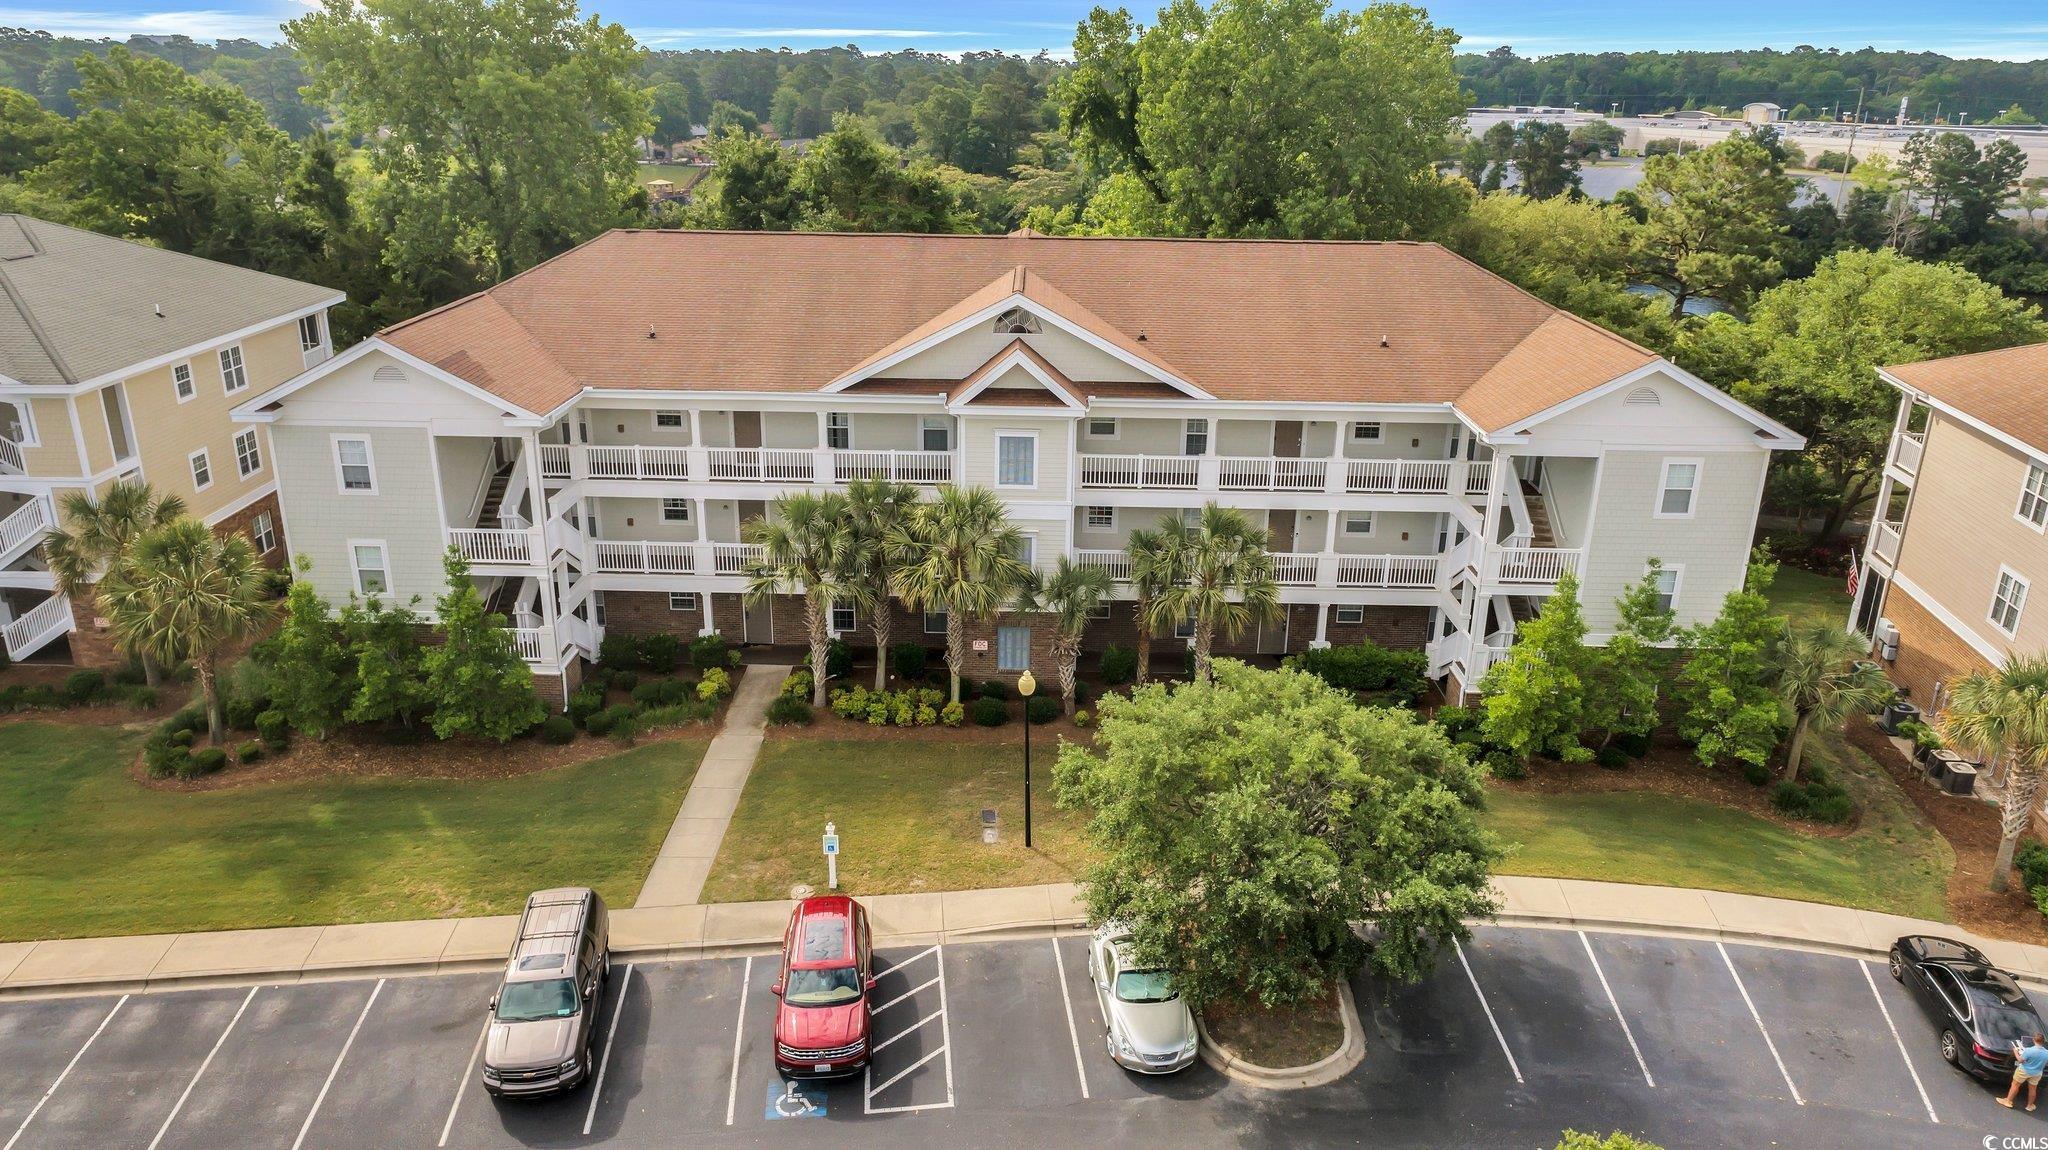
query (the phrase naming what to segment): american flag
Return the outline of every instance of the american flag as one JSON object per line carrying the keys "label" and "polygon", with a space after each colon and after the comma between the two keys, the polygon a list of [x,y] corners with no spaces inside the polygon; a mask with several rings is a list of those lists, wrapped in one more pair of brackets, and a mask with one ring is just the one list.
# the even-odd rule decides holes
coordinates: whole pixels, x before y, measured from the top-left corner
{"label": "american flag", "polygon": [[1846,590],[1849,597],[1853,600],[1858,592],[1860,572],[1855,554],[1852,552],[1848,557],[1848,563],[1846,581]]}

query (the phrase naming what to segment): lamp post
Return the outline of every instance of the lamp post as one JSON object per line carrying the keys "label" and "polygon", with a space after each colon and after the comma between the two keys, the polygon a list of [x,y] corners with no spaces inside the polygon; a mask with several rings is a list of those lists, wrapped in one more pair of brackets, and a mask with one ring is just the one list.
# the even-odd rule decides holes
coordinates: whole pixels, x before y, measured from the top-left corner
{"label": "lamp post", "polygon": [[1018,690],[1025,703],[1024,748],[1024,838],[1027,849],[1032,848],[1032,786],[1031,782],[1030,721],[1029,703],[1038,683],[1027,667],[1018,680]]}

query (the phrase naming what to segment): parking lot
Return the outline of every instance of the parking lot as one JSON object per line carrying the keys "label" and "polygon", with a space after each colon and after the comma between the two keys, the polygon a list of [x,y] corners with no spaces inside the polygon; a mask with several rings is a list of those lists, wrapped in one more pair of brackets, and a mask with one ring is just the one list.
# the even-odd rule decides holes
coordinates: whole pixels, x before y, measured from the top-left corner
{"label": "parking lot", "polygon": [[1926,1017],[1878,962],[1709,941],[1540,929],[1482,928],[1421,986],[1393,988],[1353,981],[1368,1043],[1365,1063],[1342,1081],[1313,1091],[1273,1093],[1245,1089],[1200,1065],[1169,1079],[1141,1079],[1109,1062],[1079,936],[881,950],[871,1068],[861,1077],[830,1083],[785,1084],[771,1065],[774,956],[616,965],[609,989],[598,1081],[557,1100],[497,1103],[483,1093],[474,1067],[493,975],[459,975],[209,989],[117,997],[0,1001],[0,1150],[74,1148],[672,1146],[712,1139],[771,1145],[957,1140],[976,1145],[1059,1146],[1085,1139],[1204,1145],[1331,1143],[1440,1146],[1472,1141],[1550,1147],[1563,1127],[1633,1130],[1669,1146],[1983,1146],[1985,1134],[2048,1137],[2048,1119],[1997,1108],[1994,1093],[1941,1064]]}

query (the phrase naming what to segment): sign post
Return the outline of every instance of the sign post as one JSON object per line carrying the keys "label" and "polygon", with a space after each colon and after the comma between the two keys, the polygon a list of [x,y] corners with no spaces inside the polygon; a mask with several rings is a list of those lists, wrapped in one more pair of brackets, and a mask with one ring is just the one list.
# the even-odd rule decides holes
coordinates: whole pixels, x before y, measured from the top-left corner
{"label": "sign post", "polygon": [[836,825],[828,821],[822,841],[822,849],[828,864],[828,889],[837,890],[837,875],[836,864],[839,851],[839,837],[836,832]]}

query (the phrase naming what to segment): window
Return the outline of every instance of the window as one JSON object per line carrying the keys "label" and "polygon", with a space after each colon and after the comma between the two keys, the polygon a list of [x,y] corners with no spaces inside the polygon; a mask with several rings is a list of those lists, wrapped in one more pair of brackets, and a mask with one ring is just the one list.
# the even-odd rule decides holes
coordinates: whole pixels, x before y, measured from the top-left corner
{"label": "window", "polygon": [[1184,639],[1192,638],[1196,632],[1196,619],[1194,613],[1191,611],[1175,624],[1174,637]]}
{"label": "window", "polygon": [[1036,483],[1036,436],[1029,433],[1000,432],[996,434],[997,452],[997,487],[1034,487]]}
{"label": "window", "polygon": [[836,450],[846,450],[850,448],[850,417],[848,413],[834,412],[826,415],[826,446]]}
{"label": "window", "polygon": [[368,439],[336,437],[334,444],[340,490],[344,493],[358,492],[374,494],[376,489],[371,448]]}
{"label": "window", "polygon": [[176,400],[181,403],[191,400],[196,394],[196,388],[190,362],[175,365],[172,369],[172,375]]}
{"label": "window", "polygon": [[1655,516],[1659,518],[1688,518],[1693,515],[1701,461],[1697,460],[1666,460],[1663,467]]}
{"label": "window", "polygon": [[1114,508],[1107,506],[1090,506],[1085,508],[1084,517],[1084,526],[1090,529],[1113,529],[1115,524]]}
{"label": "window", "polygon": [[261,470],[262,466],[256,431],[252,427],[235,435],[233,442],[235,450],[238,473],[241,477],[246,478]]}
{"label": "window", "polygon": [[920,418],[921,448],[926,451],[950,451],[950,422],[945,416],[925,416]]}
{"label": "window", "polygon": [[1035,566],[1035,555],[1036,535],[1026,533],[1020,536],[1016,550],[1013,555],[1016,560],[1027,567]]}
{"label": "window", "polygon": [[1655,586],[1657,595],[1656,606],[1661,613],[1674,611],[1676,598],[1679,589],[1681,567],[1661,567],[1657,572]]}
{"label": "window", "polygon": [[1348,511],[1343,514],[1343,532],[1347,535],[1371,536],[1374,532],[1374,513],[1369,511]]}
{"label": "window", "polygon": [[668,596],[669,610],[679,612],[691,612],[699,609],[699,603],[697,593],[693,592],[670,592]]}
{"label": "window", "polygon": [[997,628],[997,670],[1020,672],[1028,668],[1032,633],[1030,628],[1014,627]]}
{"label": "window", "polygon": [[856,609],[853,605],[834,602],[830,614],[830,629],[834,634],[852,633],[857,627]]}
{"label": "window", "polygon": [[1334,609],[1335,617],[1334,621],[1339,624],[1362,624],[1364,620],[1364,605],[1336,605]]}
{"label": "window", "polygon": [[2016,634],[2028,591],[2028,582],[2010,569],[2002,566],[1999,576],[1989,616],[1990,622],[2009,637]]}
{"label": "window", "polygon": [[922,625],[924,633],[928,635],[945,635],[948,627],[948,614],[944,612],[937,612],[925,611],[923,615]]}
{"label": "window", "polygon": [[322,316],[317,312],[301,317],[298,321],[298,329],[302,352],[308,352],[318,349],[322,344]]}
{"label": "window", "polygon": [[1107,620],[1111,618],[1113,605],[1110,600],[1104,599],[1096,603],[1087,613],[1087,617],[1092,620]]}
{"label": "window", "polygon": [[225,392],[231,394],[246,388],[248,382],[241,345],[232,345],[220,350],[218,356]]}
{"label": "window", "polygon": [[195,490],[203,491],[212,484],[209,452],[203,448],[188,456]]}
{"label": "window", "polygon": [[663,499],[661,517],[664,522],[682,522],[686,523],[691,521],[691,511],[690,500],[681,498]]}
{"label": "window", "polygon": [[2038,464],[2030,464],[2024,484],[2017,511],[2017,516],[2038,529],[2048,527],[2048,469]]}
{"label": "window", "polygon": [[682,428],[685,424],[685,419],[683,411],[656,411],[654,417],[654,423],[657,428]]}
{"label": "window", "polygon": [[278,542],[271,513],[266,511],[258,514],[252,521],[250,532],[252,541],[260,554],[268,554],[276,548]]}
{"label": "window", "polygon": [[997,317],[993,330],[999,334],[1039,334],[1041,330],[1038,319],[1021,307],[1012,307]]}
{"label": "window", "polygon": [[1209,421],[1205,419],[1187,419],[1184,426],[1184,455],[1207,455],[1209,444]]}
{"label": "window", "polygon": [[1119,433],[1118,420],[1114,418],[1089,418],[1087,425],[1087,435],[1092,438],[1117,438]]}
{"label": "window", "polygon": [[1355,441],[1379,441],[1382,437],[1382,425],[1377,422],[1358,422],[1351,425],[1351,438]]}
{"label": "window", "polygon": [[349,544],[357,592],[365,596],[383,594],[390,590],[386,545],[381,541],[353,541]]}

